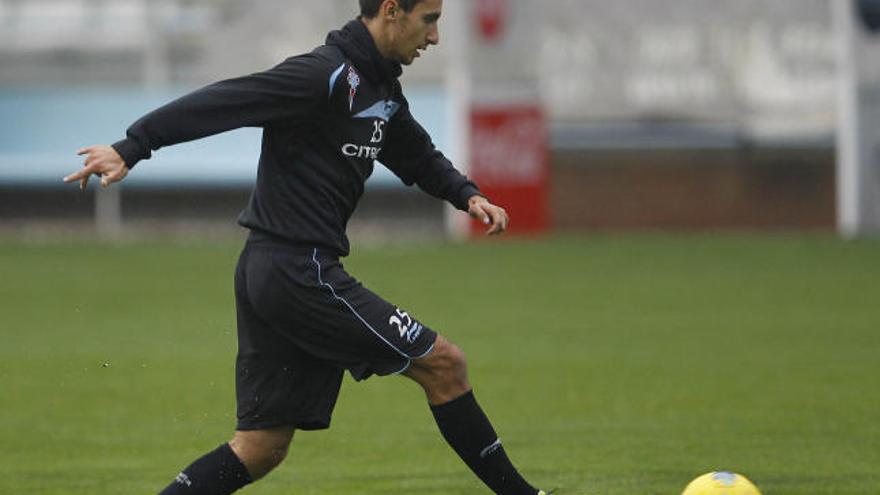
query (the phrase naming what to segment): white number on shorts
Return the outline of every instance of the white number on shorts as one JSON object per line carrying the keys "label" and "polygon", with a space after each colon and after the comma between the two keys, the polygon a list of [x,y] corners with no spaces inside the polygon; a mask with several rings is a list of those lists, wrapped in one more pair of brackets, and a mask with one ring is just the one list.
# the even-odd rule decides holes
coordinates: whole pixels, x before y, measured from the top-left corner
{"label": "white number on shorts", "polygon": [[412,320],[408,313],[398,308],[396,311],[397,315],[392,315],[389,319],[389,324],[396,327],[399,333],[401,338],[404,338],[406,335],[412,322]]}

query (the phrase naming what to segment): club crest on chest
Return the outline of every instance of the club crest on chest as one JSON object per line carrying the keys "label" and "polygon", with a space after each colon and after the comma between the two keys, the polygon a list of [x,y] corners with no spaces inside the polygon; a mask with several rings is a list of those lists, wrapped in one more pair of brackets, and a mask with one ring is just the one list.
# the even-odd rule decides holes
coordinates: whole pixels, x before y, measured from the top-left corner
{"label": "club crest on chest", "polygon": [[347,78],[348,83],[350,87],[349,96],[349,106],[350,112],[353,108],[353,105],[355,97],[357,93],[357,89],[360,84],[360,78],[356,71],[355,71],[353,67],[349,67]]}

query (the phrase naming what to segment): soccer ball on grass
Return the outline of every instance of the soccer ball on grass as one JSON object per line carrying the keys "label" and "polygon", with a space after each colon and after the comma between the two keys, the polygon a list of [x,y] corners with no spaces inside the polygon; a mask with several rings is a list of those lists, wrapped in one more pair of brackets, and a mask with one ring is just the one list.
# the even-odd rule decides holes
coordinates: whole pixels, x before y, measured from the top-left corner
{"label": "soccer ball on grass", "polygon": [[682,495],[761,495],[760,492],[754,484],[744,476],[735,473],[727,472],[712,472],[700,476],[692,481],[685,489]]}

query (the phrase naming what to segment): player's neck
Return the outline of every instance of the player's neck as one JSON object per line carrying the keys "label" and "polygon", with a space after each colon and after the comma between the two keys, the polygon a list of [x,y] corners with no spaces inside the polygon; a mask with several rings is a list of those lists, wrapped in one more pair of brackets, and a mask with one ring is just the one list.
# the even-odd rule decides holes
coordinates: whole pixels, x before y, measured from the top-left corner
{"label": "player's neck", "polygon": [[372,37],[380,54],[385,58],[390,58],[389,42],[387,34],[387,26],[385,26],[379,16],[372,19],[361,18],[361,22],[366,26]]}

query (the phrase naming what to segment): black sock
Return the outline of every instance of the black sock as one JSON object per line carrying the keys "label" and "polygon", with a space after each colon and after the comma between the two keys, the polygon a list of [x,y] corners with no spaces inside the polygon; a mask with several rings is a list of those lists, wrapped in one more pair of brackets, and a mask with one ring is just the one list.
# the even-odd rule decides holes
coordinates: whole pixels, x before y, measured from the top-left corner
{"label": "black sock", "polygon": [[468,466],[485,484],[497,494],[506,495],[536,495],[538,490],[525,481],[509,460],[490,422],[474,398],[472,390],[464,395],[447,403],[431,407],[432,412],[444,438]]}
{"label": "black sock", "polygon": [[248,484],[252,481],[247,469],[228,444],[224,443],[218,448],[195,461],[180,473],[172,483],[162,491],[159,495],[228,495]]}

